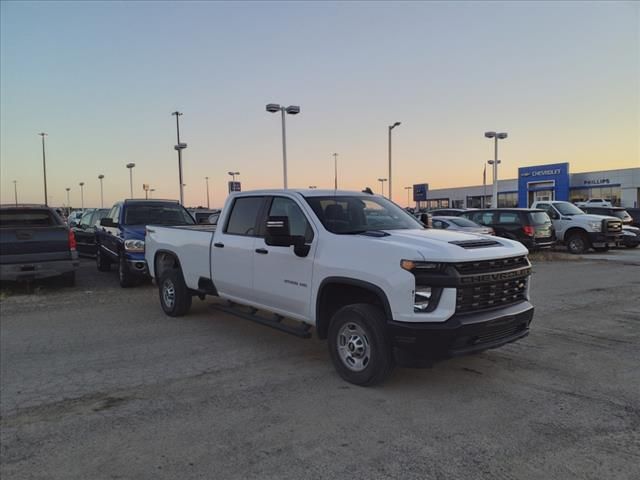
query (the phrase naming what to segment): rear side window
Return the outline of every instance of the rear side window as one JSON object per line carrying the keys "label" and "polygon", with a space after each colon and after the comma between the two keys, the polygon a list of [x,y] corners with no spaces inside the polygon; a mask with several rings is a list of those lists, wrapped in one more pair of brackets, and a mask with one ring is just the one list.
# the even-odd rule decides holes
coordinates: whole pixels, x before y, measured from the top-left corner
{"label": "rear side window", "polygon": [[539,225],[550,224],[551,220],[549,216],[546,212],[531,212],[530,214],[530,218],[533,225]]}
{"label": "rear side window", "polygon": [[60,225],[60,223],[56,217],[48,210],[42,209],[7,209],[5,210],[0,210],[0,227],[6,228],[13,227],[43,227]]}
{"label": "rear side window", "polygon": [[499,219],[499,223],[502,224],[519,224],[520,222],[519,214],[516,212],[500,212]]}
{"label": "rear side window", "polygon": [[235,235],[254,236],[257,234],[256,229],[257,218],[263,203],[263,197],[242,197],[235,200],[226,226],[225,233]]}
{"label": "rear side window", "polygon": [[491,225],[495,223],[495,214],[492,212],[477,212],[473,214],[472,220],[477,223],[484,225]]}

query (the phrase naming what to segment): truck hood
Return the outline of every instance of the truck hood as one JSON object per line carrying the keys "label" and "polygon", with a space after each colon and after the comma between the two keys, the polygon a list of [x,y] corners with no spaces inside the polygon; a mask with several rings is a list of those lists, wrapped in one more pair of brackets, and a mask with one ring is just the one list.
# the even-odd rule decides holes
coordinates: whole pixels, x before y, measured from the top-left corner
{"label": "truck hood", "polygon": [[122,238],[128,240],[145,240],[145,225],[123,225],[120,227],[123,235]]}
{"label": "truck hood", "polygon": [[[429,229],[413,230],[387,230],[388,236],[373,240],[378,240],[392,244],[396,247],[414,250],[426,260],[431,261],[454,262],[468,261],[509,257],[528,254],[528,250],[519,242],[494,236],[443,230]],[[451,242],[474,242],[483,241],[495,241],[497,244],[476,248],[470,248]]]}
{"label": "truck hood", "polygon": [[610,220],[614,220],[622,222],[620,218],[609,216],[590,214],[584,214],[582,215],[575,215],[567,217],[562,217],[569,219],[578,223],[596,222],[600,222],[604,219]]}

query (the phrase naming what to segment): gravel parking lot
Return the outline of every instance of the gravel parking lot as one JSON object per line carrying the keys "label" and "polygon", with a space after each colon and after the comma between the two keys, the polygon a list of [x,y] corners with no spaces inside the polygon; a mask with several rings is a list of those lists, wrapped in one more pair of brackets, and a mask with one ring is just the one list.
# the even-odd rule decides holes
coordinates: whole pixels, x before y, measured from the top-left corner
{"label": "gravel parking lot", "polygon": [[388,382],[376,388],[360,388],[343,382],[332,369],[325,343],[316,339],[302,340],[210,309],[216,299],[196,300],[188,318],[166,318],[159,306],[155,289],[151,284],[128,290],[118,288],[115,273],[99,274],[91,261],[82,261],[77,288],[60,290],[50,282],[32,292],[5,292],[1,307],[1,472],[2,479],[328,478],[471,479],[553,478],[640,479],[640,374],[638,368],[640,333],[640,265],[634,252],[622,252],[629,259],[615,262],[595,260],[541,261],[534,264],[533,299],[537,311],[529,338],[503,348],[418,369],[399,368]]}

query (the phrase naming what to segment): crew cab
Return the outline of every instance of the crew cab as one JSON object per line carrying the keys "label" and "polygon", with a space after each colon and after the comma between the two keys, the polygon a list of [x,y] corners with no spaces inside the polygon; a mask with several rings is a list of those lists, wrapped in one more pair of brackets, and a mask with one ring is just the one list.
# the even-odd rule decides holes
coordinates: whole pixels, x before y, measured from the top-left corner
{"label": "crew cab", "polygon": [[26,205],[4,206],[0,206],[0,281],[25,281],[55,277],[59,277],[66,286],[73,286],[75,282],[75,273],[79,265],[75,236],[55,209],[42,205]]}
{"label": "crew cab", "polygon": [[176,201],[170,200],[143,199],[130,199],[115,203],[109,213],[96,224],[95,236],[96,246],[96,266],[99,271],[109,271],[112,263],[118,265],[118,274],[120,286],[124,288],[134,286],[147,276],[147,266],[145,260],[145,225],[152,223],[158,225],[192,225],[196,223],[187,210]]}
{"label": "crew cab", "polygon": [[597,251],[606,251],[611,244],[618,244],[622,233],[622,221],[617,217],[586,214],[579,208],[569,202],[563,201],[537,201],[532,204],[532,208],[545,210],[553,222],[557,239],[565,243],[569,252],[573,254],[580,254],[585,253],[591,248]]}
{"label": "crew cab", "polygon": [[[161,307],[168,316],[186,315],[194,296],[216,295],[229,302],[211,306],[306,338],[314,326],[319,339],[328,339],[330,357],[340,377],[357,385],[371,385],[382,381],[393,370],[396,347],[416,355],[438,358],[477,352],[521,339],[528,334],[534,311],[529,299],[529,278],[531,271],[526,248],[516,241],[483,235],[427,229],[407,212],[385,198],[371,193],[315,190],[266,190],[230,194],[217,226],[205,225],[178,227],[146,226],[145,255],[149,270],[158,287]],[[301,322],[299,329],[290,325],[291,320]]]}

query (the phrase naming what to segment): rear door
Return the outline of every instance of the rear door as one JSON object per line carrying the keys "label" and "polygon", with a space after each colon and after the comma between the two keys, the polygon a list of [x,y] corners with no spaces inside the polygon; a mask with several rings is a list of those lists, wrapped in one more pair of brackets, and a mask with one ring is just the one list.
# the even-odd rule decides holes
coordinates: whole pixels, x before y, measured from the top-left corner
{"label": "rear door", "polygon": [[94,232],[91,226],[95,214],[95,210],[91,212],[87,212],[82,216],[78,225],[73,228],[77,244],[77,249],[79,253],[87,254],[92,253]]}
{"label": "rear door", "polygon": [[309,307],[311,298],[311,285],[315,247],[314,240],[317,236],[310,222],[296,201],[288,197],[275,196],[269,199],[264,220],[269,216],[288,216],[291,235],[304,236],[306,244],[312,246],[307,257],[298,257],[294,252],[294,246],[284,247],[270,246],[265,243],[263,235],[256,239],[254,258],[254,297],[258,303],[293,318],[306,319],[310,317]]}
{"label": "rear door", "polygon": [[219,226],[214,236],[211,257],[211,269],[216,288],[221,296],[239,300],[253,301],[252,295],[253,291],[254,247],[259,228],[258,219],[264,207],[265,196],[243,196],[235,199],[231,205],[229,214],[225,219],[224,225]]}
{"label": "rear door", "polygon": [[[101,237],[102,245],[110,257],[115,260],[119,255],[119,243],[120,229],[118,225],[114,227],[101,227],[103,232]],[[116,225],[120,220],[120,216],[121,204],[115,204],[111,210],[108,216]]]}
{"label": "rear door", "polygon": [[499,236],[506,238],[517,240],[520,240],[522,236],[522,225],[519,212],[501,211],[497,215],[496,230]]}

